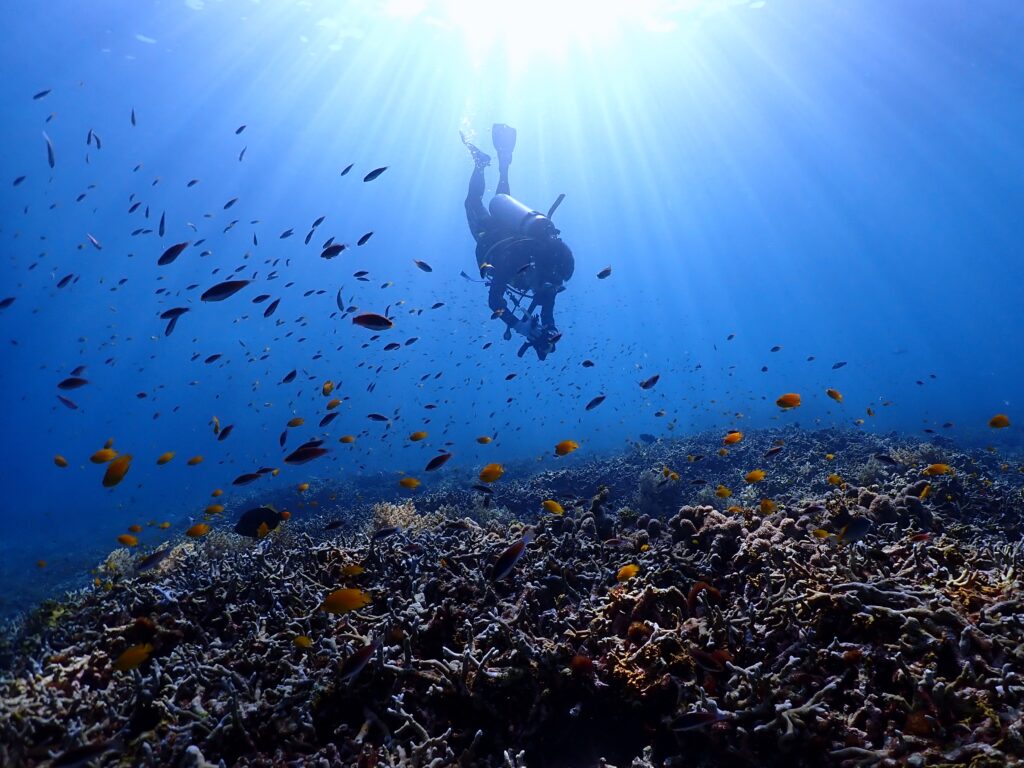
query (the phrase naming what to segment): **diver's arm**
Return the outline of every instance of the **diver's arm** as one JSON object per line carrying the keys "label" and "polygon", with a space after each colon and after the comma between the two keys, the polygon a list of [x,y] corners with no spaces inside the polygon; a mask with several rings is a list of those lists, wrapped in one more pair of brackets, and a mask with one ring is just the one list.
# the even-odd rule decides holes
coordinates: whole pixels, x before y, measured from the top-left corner
{"label": "diver's arm", "polygon": [[542,325],[547,328],[551,329],[555,328],[554,316],[553,315],[555,298],[552,294],[541,306],[541,311],[540,316]]}
{"label": "diver's arm", "polygon": [[488,298],[488,303],[490,308],[494,313],[501,309],[500,319],[510,328],[514,328],[518,321],[514,314],[510,309],[505,299],[505,290],[507,286],[506,282],[499,280],[496,275],[492,280],[490,287]]}

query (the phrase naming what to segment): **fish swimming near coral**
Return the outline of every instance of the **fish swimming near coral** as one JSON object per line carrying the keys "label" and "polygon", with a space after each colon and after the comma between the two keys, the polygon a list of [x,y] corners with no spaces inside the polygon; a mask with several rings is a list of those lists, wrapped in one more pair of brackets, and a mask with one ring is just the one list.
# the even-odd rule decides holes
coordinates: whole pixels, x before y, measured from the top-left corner
{"label": "fish swimming near coral", "polygon": [[531,528],[525,531],[520,539],[512,544],[500,555],[493,568],[492,577],[493,581],[500,581],[509,575],[524,552],[526,547],[535,538],[535,531]]}
{"label": "fish swimming near coral", "polygon": [[236,534],[252,538],[261,538],[259,534],[261,526],[266,526],[267,531],[276,529],[283,519],[281,513],[270,507],[263,506],[247,510],[241,515],[234,528]]}

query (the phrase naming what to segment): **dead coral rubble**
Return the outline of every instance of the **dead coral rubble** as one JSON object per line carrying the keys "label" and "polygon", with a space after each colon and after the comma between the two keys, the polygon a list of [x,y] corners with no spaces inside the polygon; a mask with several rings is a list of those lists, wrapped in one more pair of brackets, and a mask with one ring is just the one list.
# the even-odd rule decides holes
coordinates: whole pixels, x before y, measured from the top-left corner
{"label": "dead coral rubble", "polygon": [[[613,515],[608,488],[560,516],[545,517],[509,578],[494,581],[491,566],[525,530],[517,523],[449,518],[420,525],[411,506],[379,511],[378,522],[401,517],[405,527],[386,536],[357,536],[341,541],[318,541],[294,524],[254,544],[216,533],[168,561],[166,568],[76,597],[50,627],[34,626],[31,647],[0,684],[0,764],[33,766],[78,747],[94,751],[99,761],[148,766],[208,765],[411,766],[676,766],[700,764],[789,766],[1010,765],[1024,758],[1024,605],[1021,542],[963,514],[979,491],[960,478],[931,478],[936,490],[922,501],[917,468],[887,471],[873,487],[850,486],[803,497],[795,481],[768,516],[752,504],[687,504],[669,517]],[[813,538],[808,531],[851,515],[871,515],[875,528],[854,546]],[[371,605],[339,616],[317,610],[326,594],[343,586],[367,590]],[[1002,480],[983,499],[1006,515],[1022,513],[1019,489]],[[111,660],[138,643],[152,643],[153,655],[135,671],[115,672]],[[618,582],[619,568],[639,564],[639,574]]]}

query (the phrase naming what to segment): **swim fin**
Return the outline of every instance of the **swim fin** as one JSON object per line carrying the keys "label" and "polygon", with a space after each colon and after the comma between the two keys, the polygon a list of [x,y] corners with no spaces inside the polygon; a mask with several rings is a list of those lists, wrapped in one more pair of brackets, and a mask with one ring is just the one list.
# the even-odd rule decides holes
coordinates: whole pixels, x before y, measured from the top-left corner
{"label": "swim fin", "polygon": [[492,142],[497,153],[499,162],[499,166],[507,166],[511,163],[512,155],[516,142],[516,129],[510,126],[503,124],[494,124],[492,127]]}
{"label": "swim fin", "polygon": [[473,144],[468,141],[464,133],[460,130],[459,134],[463,143],[471,153],[474,163],[477,168],[487,168],[490,164],[491,157],[483,152]]}

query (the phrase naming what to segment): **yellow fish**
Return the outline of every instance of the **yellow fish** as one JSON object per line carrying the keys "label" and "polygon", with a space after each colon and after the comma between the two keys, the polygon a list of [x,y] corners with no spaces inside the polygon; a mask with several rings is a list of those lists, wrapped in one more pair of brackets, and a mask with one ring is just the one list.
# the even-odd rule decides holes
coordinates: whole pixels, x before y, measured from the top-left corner
{"label": "yellow fish", "polygon": [[738,443],[743,439],[744,435],[743,431],[734,430],[728,432],[723,439],[723,444],[728,445],[732,445]]}
{"label": "yellow fish", "polygon": [[414,442],[423,440],[428,437],[428,433],[425,431],[413,431],[409,436],[409,440]]}
{"label": "yellow fish", "polygon": [[113,665],[114,669],[120,671],[128,671],[136,669],[148,659],[153,650],[153,646],[147,643],[132,646],[121,653]]}
{"label": "yellow fish", "polygon": [[541,506],[548,512],[555,515],[564,515],[564,508],[556,501],[549,499],[542,502]]}
{"label": "yellow fish", "polygon": [[225,508],[222,504],[210,504],[205,509],[205,514],[219,514],[223,512]]}
{"label": "yellow fish", "polygon": [[334,383],[330,380],[326,380],[322,386],[322,393],[324,397],[330,396],[334,389]]}
{"label": "yellow fish", "polygon": [[365,568],[363,566],[356,564],[348,564],[342,568],[340,572],[343,577],[350,577],[359,576],[365,572]]}
{"label": "yellow fish", "polygon": [[942,463],[936,463],[930,465],[922,471],[922,474],[926,476],[934,476],[950,474],[955,475],[955,470],[950,465]]}
{"label": "yellow fish", "polygon": [[136,537],[130,534],[122,534],[117,537],[118,542],[125,546],[132,547],[137,546],[138,542]]}
{"label": "yellow fish", "polygon": [[720,498],[729,498],[732,494],[731,490],[725,486],[720,484],[715,491],[715,495]]}
{"label": "yellow fish", "polygon": [[827,396],[836,401],[842,404],[843,400],[843,395],[838,391],[832,388],[828,388],[826,391]]}
{"label": "yellow fish", "polygon": [[744,478],[747,483],[754,483],[762,481],[765,477],[766,474],[764,470],[756,469],[747,473]]}
{"label": "yellow fish", "polygon": [[312,640],[308,636],[300,635],[293,638],[293,644],[297,647],[301,649],[309,649],[312,645]]}
{"label": "yellow fish", "polygon": [[190,466],[195,466],[203,462],[203,456],[197,455],[190,458],[186,463]]}
{"label": "yellow fish", "polygon": [[339,438],[339,442],[346,444],[351,444],[355,442],[356,438],[352,435],[346,435]]}
{"label": "yellow fish", "polygon": [[197,523],[187,529],[186,534],[188,537],[197,538],[207,534],[210,530],[210,526],[205,523]]}
{"label": "yellow fish", "polygon": [[112,449],[108,448],[104,448],[97,451],[89,458],[92,463],[100,464],[108,462],[117,457],[118,453]]}
{"label": "yellow fish", "polygon": [[164,465],[171,461],[175,457],[175,452],[169,451],[162,454],[158,457],[156,461],[157,465]]}
{"label": "yellow fish", "polygon": [[480,444],[489,444],[493,439],[489,436],[480,436],[475,439]]}
{"label": "yellow fish", "polygon": [[773,500],[766,498],[762,498],[759,505],[760,511],[764,515],[770,514],[777,510],[777,504]]}
{"label": "yellow fish", "polygon": [[310,485],[308,482],[304,482],[297,485],[297,492],[304,492],[309,490]]}
{"label": "yellow fish", "polygon": [[616,575],[616,580],[619,582],[624,582],[637,575],[640,569],[637,564],[627,564],[619,569]]}
{"label": "yellow fish", "polygon": [[422,483],[417,478],[409,476],[405,476],[399,480],[399,485],[406,489],[412,490],[417,488]]}
{"label": "yellow fish", "polygon": [[840,486],[844,484],[843,480],[838,474],[832,473],[827,478],[828,483],[833,485]]}

